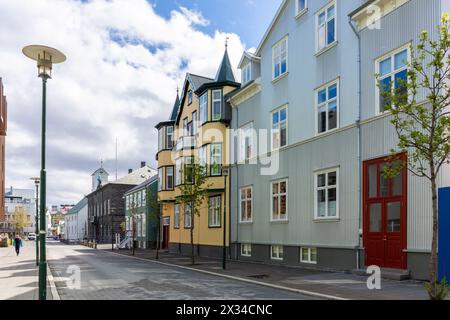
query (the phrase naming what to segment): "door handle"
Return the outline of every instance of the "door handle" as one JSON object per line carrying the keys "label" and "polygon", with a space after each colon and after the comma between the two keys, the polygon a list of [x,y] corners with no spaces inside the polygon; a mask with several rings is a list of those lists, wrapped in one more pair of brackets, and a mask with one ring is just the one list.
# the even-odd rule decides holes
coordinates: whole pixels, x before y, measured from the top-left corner
{"label": "door handle", "polygon": [[383,239],[385,241],[387,241],[387,237],[385,235]]}

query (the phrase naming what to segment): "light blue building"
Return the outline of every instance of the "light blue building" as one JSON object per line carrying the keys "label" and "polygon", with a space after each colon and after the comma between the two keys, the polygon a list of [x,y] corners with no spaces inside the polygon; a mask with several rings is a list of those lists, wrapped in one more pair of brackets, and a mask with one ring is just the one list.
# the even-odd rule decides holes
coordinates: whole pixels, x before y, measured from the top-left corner
{"label": "light blue building", "polygon": [[[328,269],[351,270],[371,265],[410,271],[413,278],[427,279],[432,230],[431,191],[426,182],[404,171],[398,178],[384,179],[380,173],[390,152],[397,144],[396,132],[390,122],[390,115],[383,110],[375,74],[380,73],[382,81],[387,82],[406,77],[406,61],[410,56],[410,45],[416,45],[421,30],[428,30],[434,36],[442,12],[449,9],[449,1],[397,0],[284,0],[256,51],[244,54],[239,66],[242,71],[242,87],[227,97],[232,109],[232,129],[242,129],[234,152],[237,163],[231,167],[231,255],[237,259]],[[450,185],[449,169],[443,168],[440,186]]]}

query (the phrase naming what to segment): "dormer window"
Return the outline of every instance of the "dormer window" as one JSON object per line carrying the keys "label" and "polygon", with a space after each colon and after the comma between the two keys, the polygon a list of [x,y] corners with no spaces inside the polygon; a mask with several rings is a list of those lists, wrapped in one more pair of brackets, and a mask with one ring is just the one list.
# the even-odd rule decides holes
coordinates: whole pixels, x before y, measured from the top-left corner
{"label": "dormer window", "polygon": [[250,81],[251,81],[251,63],[247,63],[242,69],[242,84],[244,85]]}

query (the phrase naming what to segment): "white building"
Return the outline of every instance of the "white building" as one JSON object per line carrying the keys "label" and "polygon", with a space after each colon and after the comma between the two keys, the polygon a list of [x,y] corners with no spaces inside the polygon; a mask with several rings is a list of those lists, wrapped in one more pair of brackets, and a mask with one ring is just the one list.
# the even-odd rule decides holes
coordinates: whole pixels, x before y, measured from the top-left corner
{"label": "white building", "polygon": [[65,240],[69,242],[78,242],[82,240],[87,237],[87,233],[88,213],[87,198],[83,198],[81,201],[65,214]]}
{"label": "white building", "polygon": [[35,191],[31,189],[18,189],[11,186],[9,190],[5,194],[5,222],[4,228],[13,232],[15,231],[12,225],[13,217],[15,211],[17,207],[23,207],[26,213],[26,217],[28,225],[24,228],[23,232],[26,234],[33,232],[35,232],[36,220],[35,222],[36,214],[36,204]]}

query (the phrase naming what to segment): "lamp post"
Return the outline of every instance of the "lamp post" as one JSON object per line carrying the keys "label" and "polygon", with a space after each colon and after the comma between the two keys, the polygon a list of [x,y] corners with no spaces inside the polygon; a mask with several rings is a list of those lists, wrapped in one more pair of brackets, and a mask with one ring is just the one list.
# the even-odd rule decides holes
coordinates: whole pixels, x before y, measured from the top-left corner
{"label": "lamp post", "polygon": [[223,167],[222,170],[222,174],[224,178],[224,212],[223,217],[224,215],[223,221],[224,225],[223,226],[223,257],[222,266],[224,271],[226,268],[226,254],[227,248],[226,250],[226,245],[227,235],[226,237],[227,231],[227,205],[226,207],[227,199],[227,179],[229,174],[229,170],[227,167]]}
{"label": "lamp post", "polygon": [[52,68],[53,64],[61,63],[66,60],[66,56],[58,50],[45,46],[32,45],[25,47],[22,51],[25,56],[37,62],[38,71],[38,75],[42,80],[42,114],[41,159],[41,164],[40,181],[41,185],[40,196],[40,213],[41,213],[39,237],[40,249],[39,274],[39,300],[46,300],[47,267],[46,256],[46,219],[45,215],[46,209],[46,153],[46,88],[47,80],[52,78]]}
{"label": "lamp post", "polygon": [[35,238],[36,246],[36,266],[39,266],[39,190],[40,178],[29,178],[35,183],[36,191],[36,205],[35,224],[35,228],[36,240]]}

